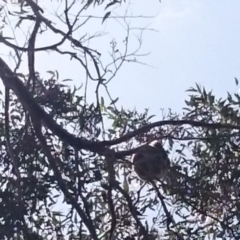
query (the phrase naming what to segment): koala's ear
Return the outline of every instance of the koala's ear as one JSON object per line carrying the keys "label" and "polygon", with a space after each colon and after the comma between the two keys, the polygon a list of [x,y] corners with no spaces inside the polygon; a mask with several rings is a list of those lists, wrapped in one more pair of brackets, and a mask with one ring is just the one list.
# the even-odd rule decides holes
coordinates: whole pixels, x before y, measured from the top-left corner
{"label": "koala's ear", "polygon": [[131,160],[133,163],[134,163],[140,159],[143,159],[145,157],[143,153],[142,152],[138,152],[134,154],[133,153]]}
{"label": "koala's ear", "polygon": [[155,140],[148,143],[150,144],[147,144],[153,147],[159,142],[156,140]]}
{"label": "koala's ear", "polygon": [[163,146],[162,145],[162,141],[156,140],[153,141],[148,144],[153,147],[162,148]]}

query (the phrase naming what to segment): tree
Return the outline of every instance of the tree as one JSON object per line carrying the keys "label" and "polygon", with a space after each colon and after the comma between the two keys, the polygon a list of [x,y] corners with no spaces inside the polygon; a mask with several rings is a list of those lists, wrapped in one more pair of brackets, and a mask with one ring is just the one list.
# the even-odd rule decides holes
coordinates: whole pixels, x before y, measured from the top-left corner
{"label": "tree", "polygon": [[[1,168],[0,189],[0,239],[174,239],[202,239],[206,236],[216,239],[240,239],[239,224],[239,128],[239,115],[240,95],[228,95],[227,99],[217,99],[212,92],[208,92],[198,85],[188,90],[190,94],[182,115],[169,111],[161,121],[153,122],[147,110],[142,112],[117,107],[118,98],[113,98],[108,90],[108,84],[115,76],[124,62],[137,62],[142,41],[138,38],[138,47],[130,52],[128,48],[131,29],[125,17],[121,18],[126,28],[126,35],[122,45],[115,40],[111,40],[111,62],[106,64],[101,60],[102,53],[91,47],[92,40],[103,35],[101,33],[90,35],[84,33],[80,38],[76,38],[76,30],[84,27],[93,16],[89,16],[80,21],[83,12],[88,10],[93,1],[85,3],[63,1],[63,11],[55,14],[63,24],[64,28],[58,28],[52,19],[46,17],[43,7],[31,0],[26,0],[13,5],[3,4],[1,8],[3,26],[0,38],[1,44],[11,50],[9,55],[15,62],[15,70],[11,69],[4,59],[0,57],[0,75],[6,93],[2,96],[0,170]],[[130,157],[137,151],[139,146],[155,139],[165,141],[169,152],[173,151],[170,181],[164,182],[157,182],[155,186],[140,181],[133,172]],[[72,84],[69,79],[61,80],[58,71],[49,70],[49,79],[43,78],[36,68],[37,53],[46,51],[57,53],[59,57],[67,56],[79,64],[84,70],[87,80],[83,89]],[[57,43],[41,47],[36,47],[36,39],[49,31],[62,37]],[[25,30],[29,23],[31,27],[26,42],[20,46],[14,43],[17,29]],[[95,83],[96,99],[92,102],[87,102],[87,89],[90,80]],[[17,22],[12,37],[6,35],[13,18]],[[25,65],[24,53],[27,57],[27,74],[19,70],[22,60]],[[94,1],[110,8],[118,2]],[[105,13],[99,21],[107,21],[111,14]],[[154,210],[152,222],[145,216]],[[107,96],[101,93],[100,89],[104,89]]]}

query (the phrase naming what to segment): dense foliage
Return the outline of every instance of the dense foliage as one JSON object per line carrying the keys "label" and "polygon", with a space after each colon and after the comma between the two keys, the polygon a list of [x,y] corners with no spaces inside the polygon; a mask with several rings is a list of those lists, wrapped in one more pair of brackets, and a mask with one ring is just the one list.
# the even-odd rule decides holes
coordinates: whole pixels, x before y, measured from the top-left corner
{"label": "dense foliage", "polygon": [[[0,239],[103,239],[203,239],[207,236],[211,239],[240,239],[240,161],[239,152],[240,94],[228,95],[226,99],[217,99],[213,92],[198,85],[188,90],[189,94],[183,113],[179,114],[169,111],[162,116],[162,121],[153,122],[147,110],[142,112],[125,108],[119,108],[117,104],[118,98],[112,97],[107,84],[114,78],[124,62],[137,62],[137,51],[128,51],[129,26],[127,29],[124,50],[120,52],[115,39],[110,44],[112,61],[105,65],[101,60],[101,53],[91,48],[91,41],[100,35],[84,36],[78,39],[75,34],[87,21],[80,22],[79,18],[93,1],[88,1],[88,5],[75,1],[68,5],[68,1],[63,1],[63,11],[58,16],[65,25],[66,30],[61,29],[45,16],[42,7],[31,0],[18,2],[11,8],[9,3],[1,4],[2,32],[0,36],[1,45],[8,48],[15,63],[14,74],[7,75],[1,59],[0,76],[4,83],[5,93],[1,95],[0,137]],[[157,188],[138,179],[132,169],[130,158],[138,146],[152,139],[162,139],[169,154],[172,165],[170,175],[170,181],[157,183]],[[62,57],[67,55],[81,66],[85,71],[87,81],[79,87],[69,79],[62,79],[58,71],[48,71],[49,78],[44,79],[35,67],[35,54],[40,51],[51,51]],[[27,22],[34,23],[27,34],[28,38],[22,46],[14,44],[15,33],[11,36],[4,34],[11,26],[14,18],[17,28],[25,31]],[[48,31],[62,36],[61,40],[55,44],[39,48],[35,46],[37,35],[46,35]],[[41,106],[55,123],[46,124],[46,120],[25,97],[16,85],[18,80],[22,81],[33,102]],[[87,101],[87,87],[90,81],[94,82],[96,97],[91,103]],[[74,146],[69,139],[89,139],[89,145]],[[63,137],[58,131],[54,131],[55,124],[73,134],[68,138]],[[18,71],[24,55],[27,57],[28,73]],[[77,8],[78,12],[73,16],[70,11]],[[107,3],[109,8],[119,1]],[[106,89],[104,93],[100,93],[100,88]],[[102,143],[101,147],[97,147],[96,142]],[[108,19],[103,15],[100,21]],[[105,1],[94,1],[99,4]]]}

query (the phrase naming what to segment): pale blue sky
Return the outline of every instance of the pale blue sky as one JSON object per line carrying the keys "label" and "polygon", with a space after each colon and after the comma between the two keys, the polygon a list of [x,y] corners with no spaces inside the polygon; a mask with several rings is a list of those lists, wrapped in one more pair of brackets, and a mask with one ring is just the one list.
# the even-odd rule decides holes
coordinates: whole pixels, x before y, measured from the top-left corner
{"label": "pale blue sky", "polygon": [[[225,95],[227,90],[235,92],[234,77],[240,77],[240,1],[208,1],[204,0],[198,1],[187,0],[183,1],[173,0],[168,1],[163,1],[160,5],[156,4],[156,8],[150,7],[145,0],[138,12],[155,14],[159,12],[158,17],[152,20],[151,26],[159,30],[159,33],[150,33],[145,35],[144,40],[145,48],[152,52],[150,56],[144,59],[148,64],[156,66],[157,70],[136,65],[133,72],[130,65],[125,67],[126,70],[121,72],[112,84],[112,90],[121,89],[126,84],[129,88],[123,92],[119,92],[124,105],[128,104],[132,106],[143,107],[150,107],[154,113],[161,107],[165,108],[169,107],[179,110],[183,106],[186,95],[185,90],[197,82],[212,90],[221,96]],[[139,95],[135,95],[132,98],[131,91],[134,87],[138,88]],[[127,99],[131,99],[130,103]]]}

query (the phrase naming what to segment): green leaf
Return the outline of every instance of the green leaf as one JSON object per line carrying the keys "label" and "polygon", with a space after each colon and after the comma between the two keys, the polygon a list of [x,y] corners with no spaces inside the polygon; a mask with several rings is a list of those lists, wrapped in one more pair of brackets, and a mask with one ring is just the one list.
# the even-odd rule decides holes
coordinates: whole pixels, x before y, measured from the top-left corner
{"label": "green leaf", "polygon": [[55,76],[55,72],[53,71],[49,71],[51,70],[47,71],[47,73],[52,74],[50,75]]}
{"label": "green leaf", "polygon": [[72,79],[63,79],[62,82],[67,82],[72,81]]}
{"label": "green leaf", "polygon": [[110,134],[115,134],[117,132],[115,130],[111,129],[108,130]]}
{"label": "green leaf", "polygon": [[197,88],[197,90],[200,94],[202,92],[201,89],[200,85],[196,84]]}
{"label": "green leaf", "polygon": [[59,74],[57,70],[55,71],[56,73],[56,78],[58,81],[59,77]]}
{"label": "green leaf", "polygon": [[237,87],[239,83],[239,82],[237,78],[235,78],[235,83]]}
{"label": "green leaf", "polygon": [[121,3],[118,1],[114,1],[110,2],[110,3],[106,5],[105,10],[111,6],[117,3]]}
{"label": "green leaf", "polygon": [[186,92],[196,92],[198,91],[194,88],[192,87],[188,89],[187,88]]}
{"label": "green leaf", "polygon": [[105,106],[104,103],[104,99],[105,98],[101,97],[101,103],[100,103],[102,108],[103,107]]}
{"label": "green leaf", "polygon": [[102,22],[103,24],[105,20],[110,16],[111,12],[107,12],[103,18]]}
{"label": "green leaf", "polygon": [[128,193],[129,191],[129,185],[126,177],[126,173],[124,173],[124,177],[123,188],[125,191],[126,192]]}

